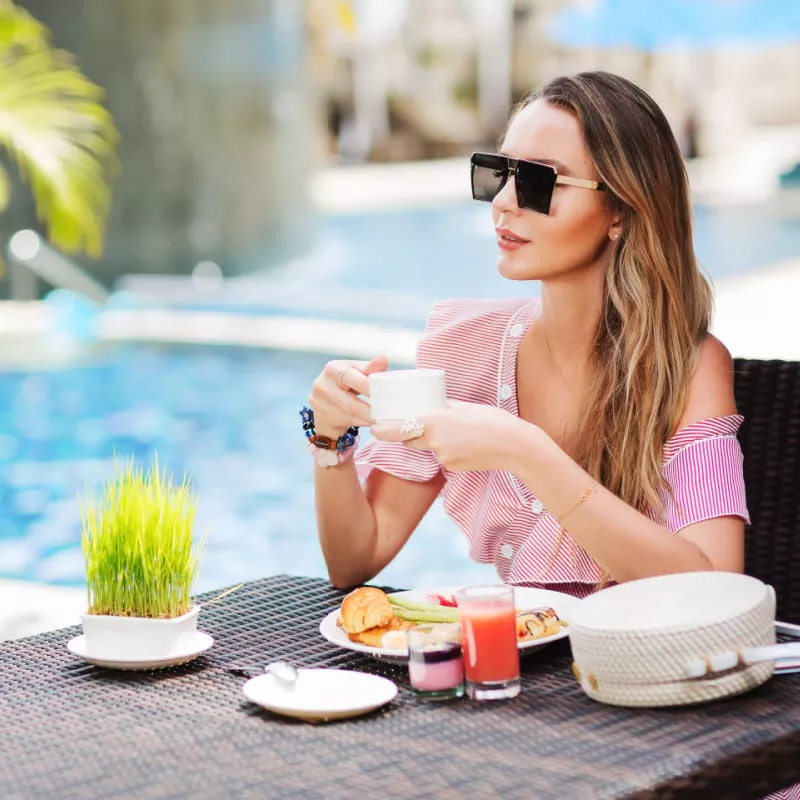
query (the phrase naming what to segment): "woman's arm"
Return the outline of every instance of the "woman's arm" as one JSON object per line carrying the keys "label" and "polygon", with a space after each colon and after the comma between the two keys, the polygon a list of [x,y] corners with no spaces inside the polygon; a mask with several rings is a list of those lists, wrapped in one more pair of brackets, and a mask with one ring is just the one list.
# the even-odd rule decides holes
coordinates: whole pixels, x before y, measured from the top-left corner
{"label": "woman's arm", "polygon": [[[371,579],[387,565],[400,550],[440,492],[445,480],[440,470],[428,482],[406,480],[375,469],[362,487],[352,458],[332,467],[314,466],[315,500],[319,539],[331,582],[338,588],[348,588]],[[386,369],[387,363],[385,357],[377,357],[368,362],[331,361],[327,364],[312,386],[309,403],[314,412],[316,433],[336,439],[351,426],[369,425],[372,411],[361,397],[369,395],[368,374]]]}
{"label": "woman's arm", "polygon": [[441,472],[428,482],[416,482],[397,477],[376,469],[372,471],[364,485],[360,483],[354,462],[350,461],[333,468],[314,467],[316,510],[320,542],[331,582],[338,588],[348,588],[372,579],[396,556],[441,491],[445,479]]}
{"label": "woman's arm", "polygon": [[[738,517],[720,517],[696,523],[685,528],[677,535],[637,511],[608,491],[599,487],[575,508],[577,502],[593,483],[592,478],[555,444],[541,429],[520,420],[517,437],[507,437],[507,468],[527,484],[557,519],[574,507],[563,522],[571,537],[618,582],[660,574],[700,570],[743,571],[744,523]],[[736,413],[733,391],[732,360],[727,350],[710,336],[702,348],[699,366],[691,385],[686,408],[679,428],[706,418],[725,416]]]}
{"label": "woman's arm", "polygon": [[[617,582],[669,573],[706,570],[742,571],[744,523],[737,518],[727,517],[711,519],[688,526],[677,535],[640,513],[605,489],[598,487],[568,515],[563,524],[571,536]],[[593,483],[591,477],[551,441],[540,429],[521,423],[526,426],[515,443],[517,452],[512,455],[510,469],[528,484],[557,520],[571,509]]]}

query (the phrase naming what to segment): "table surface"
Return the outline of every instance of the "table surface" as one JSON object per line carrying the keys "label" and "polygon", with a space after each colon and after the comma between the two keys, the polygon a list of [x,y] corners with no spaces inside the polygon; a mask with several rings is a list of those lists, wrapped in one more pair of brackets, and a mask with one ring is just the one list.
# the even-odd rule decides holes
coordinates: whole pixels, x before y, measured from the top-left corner
{"label": "table surface", "polygon": [[[560,641],[523,658],[523,691],[514,701],[480,703],[463,700],[435,704],[419,702],[410,694],[404,669],[338,648],[322,639],[317,628],[323,616],[337,606],[343,594],[319,579],[278,576],[249,583],[201,609],[200,627],[215,637],[214,647],[191,664],[149,673],[110,671],[85,664],[67,651],[66,642],[80,630],[71,628],[0,645],[0,798],[184,798],[261,797],[348,798],[373,795],[394,798],[651,798],[757,798],[800,779],[800,675],[783,675],[742,697],[684,709],[638,710],[609,707],[586,698],[571,673],[568,643]],[[370,715],[316,726],[277,716],[248,703],[240,690],[247,677],[235,670],[280,659],[304,665],[358,669],[391,677],[401,689],[395,701]]]}

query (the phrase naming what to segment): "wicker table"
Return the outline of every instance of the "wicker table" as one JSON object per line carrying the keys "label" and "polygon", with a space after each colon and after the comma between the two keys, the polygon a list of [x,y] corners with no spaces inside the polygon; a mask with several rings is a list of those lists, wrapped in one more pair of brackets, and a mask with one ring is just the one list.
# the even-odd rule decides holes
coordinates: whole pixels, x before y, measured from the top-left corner
{"label": "wicker table", "polygon": [[[781,676],[743,698],[682,710],[626,710],[599,705],[585,697],[570,673],[569,647],[561,642],[523,659],[523,693],[513,702],[479,704],[464,700],[443,704],[421,704],[410,695],[403,670],[330,645],[318,633],[319,619],[336,605],[342,595],[320,580],[280,576],[249,583],[202,611],[200,627],[216,637],[213,649],[191,664],[159,672],[139,673],[108,671],[81,663],[64,648],[76,628],[0,645],[0,799],[39,798],[344,798],[382,796],[393,798],[599,798],[638,797],[755,798],[800,779],[800,675]],[[248,703],[240,691],[245,678],[233,668],[281,658],[308,665],[355,668],[387,675],[401,686],[397,700],[382,710],[353,720],[316,726],[275,716]]]}

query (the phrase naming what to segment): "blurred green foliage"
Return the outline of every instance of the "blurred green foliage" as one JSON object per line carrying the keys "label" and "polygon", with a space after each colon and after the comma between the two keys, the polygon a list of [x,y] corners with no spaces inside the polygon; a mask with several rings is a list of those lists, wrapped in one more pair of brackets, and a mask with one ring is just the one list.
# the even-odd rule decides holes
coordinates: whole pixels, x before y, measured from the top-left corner
{"label": "blurred green foliage", "polygon": [[[50,242],[65,252],[83,251],[94,257],[102,254],[104,232],[110,208],[110,177],[118,168],[117,151],[118,134],[110,114],[102,104],[103,90],[86,78],[73,62],[71,55],[53,47],[48,29],[28,13],[9,0],[0,0],[0,146],[7,150],[17,165],[22,179],[30,185],[38,218],[46,226]],[[0,165],[0,213],[6,209],[11,199],[12,182],[5,169]]]}

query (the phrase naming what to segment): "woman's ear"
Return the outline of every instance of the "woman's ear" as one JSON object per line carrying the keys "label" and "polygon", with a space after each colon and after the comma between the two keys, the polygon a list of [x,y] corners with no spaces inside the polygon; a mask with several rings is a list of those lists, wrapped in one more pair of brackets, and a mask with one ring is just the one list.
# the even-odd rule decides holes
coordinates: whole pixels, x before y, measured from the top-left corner
{"label": "woman's ear", "polygon": [[613,241],[617,241],[623,236],[622,221],[621,215],[615,214],[611,221],[611,225],[608,232],[609,239]]}

